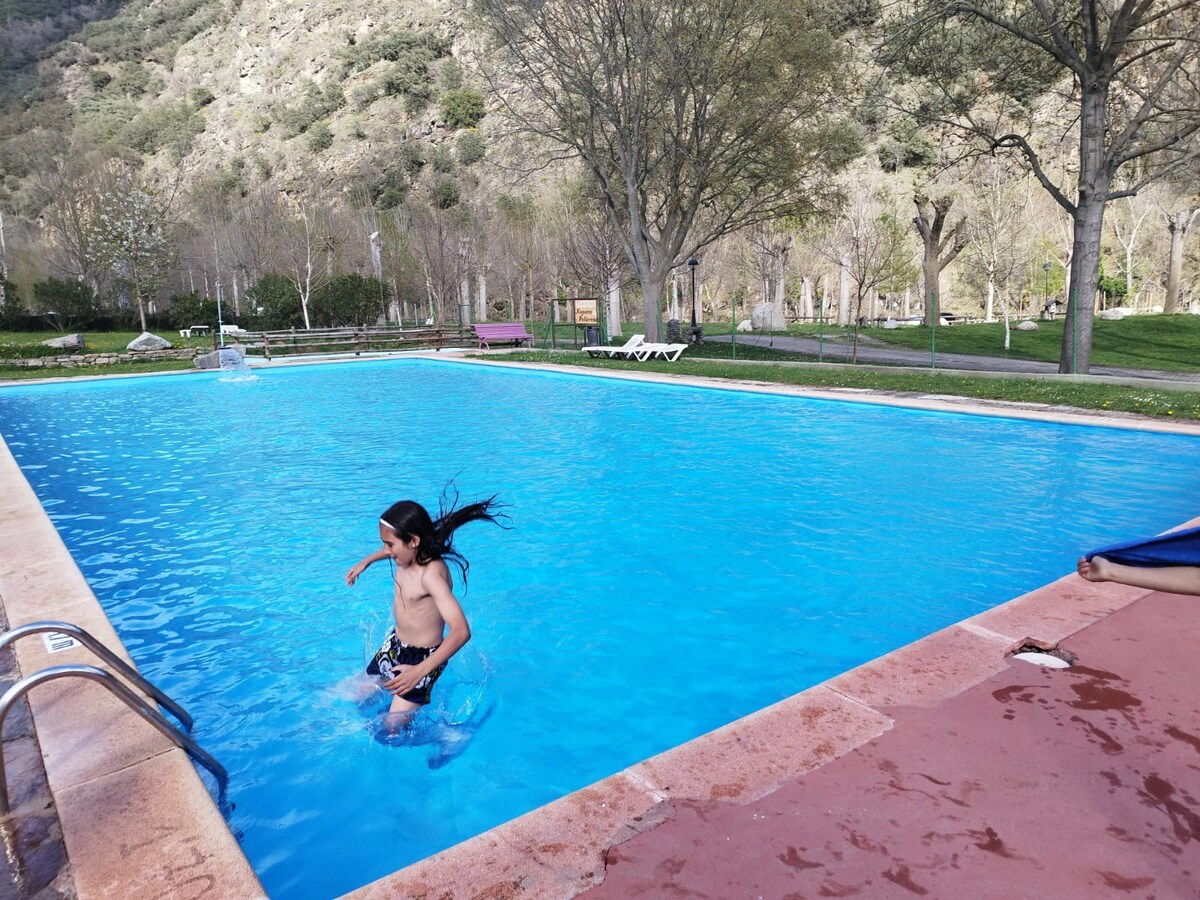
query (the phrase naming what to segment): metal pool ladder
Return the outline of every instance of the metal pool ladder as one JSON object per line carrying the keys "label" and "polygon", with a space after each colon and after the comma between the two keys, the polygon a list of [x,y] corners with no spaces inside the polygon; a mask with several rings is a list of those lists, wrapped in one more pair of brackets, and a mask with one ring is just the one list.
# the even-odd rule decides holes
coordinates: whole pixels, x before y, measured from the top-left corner
{"label": "metal pool ladder", "polygon": [[[171,712],[184,725],[183,729],[173,726],[160,711],[148,703],[110,672],[95,666],[78,664],[47,667],[16,682],[0,698],[0,737],[8,713],[17,700],[37,685],[64,677],[76,676],[99,682],[170,740],[210,771],[216,779],[218,787],[218,805],[223,807],[228,778],[225,768],[197,744],[189,734],[193,724],[192,718],[182,707],[117,656],[101,642],[84,629],[64,621],[42,621],[19,626],[0,635],[0,651],[20,638],[36,633],[49,632],[69,635]],[[0,743],[0,817],[10,812],[2,743]]]}

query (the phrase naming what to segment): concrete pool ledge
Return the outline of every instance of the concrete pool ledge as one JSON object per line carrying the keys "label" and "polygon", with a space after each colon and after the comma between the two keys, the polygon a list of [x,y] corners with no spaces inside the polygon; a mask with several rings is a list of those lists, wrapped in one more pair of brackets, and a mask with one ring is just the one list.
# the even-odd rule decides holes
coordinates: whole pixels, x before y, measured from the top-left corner
{"label": "concrete pool ledge", "polygon": [[[81,678],[64,678],[39,685],[27,694],[50,792],[55,804],[74,886],[79,898],[159,898],[171,896],[249,898],[266,896],[200,776],[186,755],[101,685]],[[133,662],[4,442],[0,440],[0,598],[10,627],[43,620],[65,620],[85,629],[128,663]],[[19,671],[26,676],[49,666],[81,663],[108,668],[82,646],[52,653],[39,633],[13,644]],[[29,778],[28,769],[9,771],[10,793],[14,802],[11,818],[15,823],[44,812],[16,777]]]}
{"label": "concrete pool ledge", "polygon": [[850,759],[890,731],[905,710],[935,710],[1012,668],[1011,653],[1031,639],[1048,648],[1152,594],[1148,591],[1114,584],[1087,584],[1072,574],[1012,601],[951,626],[650,759],[346,895],[347,900],[503,897],[571,898],[602,885],[610,853],[625,842],[647,836],[676,817],[676,810],[750,805],[838,760]]}

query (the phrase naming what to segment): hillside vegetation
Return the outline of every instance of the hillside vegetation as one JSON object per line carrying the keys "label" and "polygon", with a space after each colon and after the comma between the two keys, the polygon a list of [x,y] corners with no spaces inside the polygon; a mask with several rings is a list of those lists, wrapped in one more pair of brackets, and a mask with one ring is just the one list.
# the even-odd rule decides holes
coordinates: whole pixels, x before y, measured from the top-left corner
{"label": "hillside vegetation", "polygon": [[[462,4],[429,0],[257,0],[0,0],[0,285],[0,316],[12,327],[66,326],[67,321],[130,324],[141,314],[156,322],[217,315],[273,328],[333,322],[347,315],[385,319],[545,318],[552,296],[603,296],[615,307],[609,325],[640,315],[638,280],[588,171],[543,141],[517,132],[505,106],[521,109],[530,86],[518,67],[506,75]],[[827,11],[845,83],[825,99],[843,117],[837,154],[862,149],[839,183],[794,215],[763,221],[695,248],[699,266],[687,269],[688,246],[663,284],[662,317],[688,319],[693,274],[699,319],[755,312],[757,326],[814,316],[818,306],[844,325],[922,312],[922,243],[914,222],[936,208],[955,249],[942,274],[938,308],[984,318],[1036,316],[1043,305],[1066,294],[1072,253],[1070,220],[1012,154],[955,163],[964,146],[917,98],[912,60],[885,72],[880,48],[892,8],[864,0]],[[1196,204],[1193,181],[1182,177],[1109,205],[1100,267],[1099,306],[1186,309],[1200,300],[1199,263],[1185,221]],[[1054,171],[1069,174],[1078,154],[1075,117],[1053,68],[1031,66],[1023,100],[1032,128],[1028,140]],[[94,223],[107,211],[128,210],[137,198],[162,227],[162,249],[123,255],[99,243]],[[845,260],[868,238],[889,248],[861,272]],[[971,95],[983,111],[994,105],[984,80],[974,78]],[[337,311],[327,294],[337,285],[355,295]],[[1168,298],[1170,259],[1178,266],[1175,294]]]}

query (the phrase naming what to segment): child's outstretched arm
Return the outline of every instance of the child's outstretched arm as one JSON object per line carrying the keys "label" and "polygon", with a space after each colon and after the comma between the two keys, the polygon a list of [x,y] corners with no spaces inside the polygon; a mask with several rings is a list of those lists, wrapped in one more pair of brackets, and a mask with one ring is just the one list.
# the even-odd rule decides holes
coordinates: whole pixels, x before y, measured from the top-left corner
{"label": "child's outstretched arm", "polygon": [[375,562],[385,559],[389,557],[389,552],[386,548],[377,551],[364,558],[350,568],[345,577],[345,581],[347,585],[353,585],[361,574],[371,565]]}
{"label": "child's outstretched arm", "polygon": [[1090,561],[1085,557],[1080,558],[1077,565],[1078,575],[1092,582],[1116,582],[1162,592],[1193,595],[1200,595],[1200,566],[1134,567],[1112,562],[1097,554]]}
{"label": "child's outstretched arm", "polygon": [[422,587],[429,593],[449,631],[437,649],[419,664],[403,667],[397,676],[384,684],[384,688],[395,696],[400,697],[414,689],[419,681],[445,663],[469,641],[471,634],[465,615],[451,588],[449,572],[444,563],[437,561],[427,567],[422,576]]}

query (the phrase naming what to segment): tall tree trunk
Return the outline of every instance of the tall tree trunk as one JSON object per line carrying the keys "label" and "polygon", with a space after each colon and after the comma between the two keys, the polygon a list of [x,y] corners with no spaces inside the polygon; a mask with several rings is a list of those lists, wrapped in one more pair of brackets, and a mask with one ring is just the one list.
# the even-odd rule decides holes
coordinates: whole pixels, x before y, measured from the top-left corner
{"label": "tall tree trunk", "polygon": [[921,238],[923,247],[922,271],[925,309],[924,314],[925,324],[933,327],[935,314],[942,301],[940,286],[940,274],[965,248],[968,241],[965,229],[966,219],[962,217],[947,233],[943,234],[954,199],[948,196],[931,201],[928,197],[917,193],[913,198],[919,214],[913,221]]}
{"label": "tall tree trunk", "polygon": [[1060,373],[1086,374],[1089,370],[1092,345],[1092,325],[1094,318],[1103,225],[1104,202],[1089,201],[1076,206],[1075,223],[1075,257],[1071,268],[1059,368]]}
{"label": "tall tree trunk", "polygon": [[607,328],[609,336],[622,335],[621,308],[621,287],[619,277],[615,274],[610,274],[607,279],[606,292],[606,304]]}
{"label": "tall tree trunk", "polygon": [[135,296],[142,333],[146,333],[148,329],[145,306],[140,287],[135,279],[134,286]]}
{"label": "tall tree trunk", "polygon": [[850,262],[848,257],[842,257],[839,273],[839,299],[837,325],[845,327],[849,325],[851,320],[850,293]]}
{"label": "tall tree trunk", "polygon": [[1065,322],[1059,372],[1085,374],[1089,371],[1092,346],[1092,325],[1094,317],[1105,207],[1110,190],[1110,176],[1106,169],[1105,129],[1107,85],[1085,85],[1080,122],[1080,156],[1078,198],[1074,211],[1073,252],[1067,299],[1067,318]]}
{"label": "tall tree trunk", "polygon": [[481,267],[475,274],[475,313],[474,322],[489,322],[489,302],[487,282],[487,276]]}
{"label": "tall tree trunk", "polygon": [[1163,311],[1164,315],[1178,312],[1185,240],[1188,231],[1200,210],[1192,209],[1185,213],[1181,212],[1167,214],[1167,224],[1170,237],[1170,244],[1165,301]]}
{"label": "tall tree trunk", "polygon": [[7,281],[9,276],[9,272],[7,248],[5,233],[3,213],[0,211],[0,310],[2,310],[7,300]]}
{"label": "tall tree trunk", "polygon": [[659,342],[661,338],[659,326],[662,292],[665,283],[666,271],[659,271],[652,258],[652,250],[644,228],[639,227],[634,229],[632,244],[632,261],[643,292],[642,310],[643,316],[643,332],[646,342]]}

